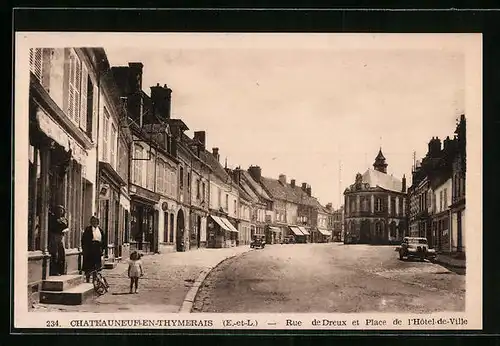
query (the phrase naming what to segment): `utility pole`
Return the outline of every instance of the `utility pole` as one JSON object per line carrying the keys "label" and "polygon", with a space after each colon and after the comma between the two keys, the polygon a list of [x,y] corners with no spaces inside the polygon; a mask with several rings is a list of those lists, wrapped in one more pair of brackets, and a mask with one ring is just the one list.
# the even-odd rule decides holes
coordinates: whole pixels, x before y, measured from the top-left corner
{"label": "utility pole", "polygon": [[342,164],[340,159],[339,161],[339,179],[338,183],[339,195],[339,209],[342,204],[342,195],[343,197],[342,190],[342,175],[341,177],[342,171]]}

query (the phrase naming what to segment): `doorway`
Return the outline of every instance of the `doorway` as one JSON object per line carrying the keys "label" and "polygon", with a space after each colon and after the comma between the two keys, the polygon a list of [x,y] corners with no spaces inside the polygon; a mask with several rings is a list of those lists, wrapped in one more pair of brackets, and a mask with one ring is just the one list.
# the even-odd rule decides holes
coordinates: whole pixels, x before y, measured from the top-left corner
{"label": "doorway", "polygon": [[177,217],[176,239],[176,251],[180,252],[185,250],[184,249],[184,227],[185,229],[184,222],[184,214],[182,209],[181,208],[178,212]]}
{"label": "doorway", "polygon": [[199,216],[197,216],[197,248],[201,247],[200,246],[201,238],[201,217]]}

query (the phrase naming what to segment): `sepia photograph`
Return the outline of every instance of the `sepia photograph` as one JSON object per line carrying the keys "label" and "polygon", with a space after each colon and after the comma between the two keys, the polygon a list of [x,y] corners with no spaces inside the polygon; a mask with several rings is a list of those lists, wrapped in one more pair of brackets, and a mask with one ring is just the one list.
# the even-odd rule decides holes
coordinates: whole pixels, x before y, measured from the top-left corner
{"label": "sepia photograph", "polygon": [[[457,329],[481,326],[481,212],[481,35],[471,34],[264,34],[18,33],[16,40],[16,103],[15,308],[20,326],[53,327],[270,328],[371,329],[412,328]],[[145,325],[131,320],[131,316],[157,316]]]}

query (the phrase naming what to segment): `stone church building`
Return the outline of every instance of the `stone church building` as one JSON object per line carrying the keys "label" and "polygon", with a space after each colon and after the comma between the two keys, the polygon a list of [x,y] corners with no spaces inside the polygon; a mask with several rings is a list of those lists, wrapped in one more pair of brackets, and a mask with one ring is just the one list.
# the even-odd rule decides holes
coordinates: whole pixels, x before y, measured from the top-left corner
{"label": "stone church building", "polygon": [[349,243],[378,244],[391,244],[400,242],[405,234],[407,229],[406,206],[407,201],[406,180],[405,175],[401,180],[387,174],[387,164],[381,148],[373,165],[374,169],[369,169],[363,174],[357,173],[354,184],[350,185],[344,192],[345,201],[344,242]]}

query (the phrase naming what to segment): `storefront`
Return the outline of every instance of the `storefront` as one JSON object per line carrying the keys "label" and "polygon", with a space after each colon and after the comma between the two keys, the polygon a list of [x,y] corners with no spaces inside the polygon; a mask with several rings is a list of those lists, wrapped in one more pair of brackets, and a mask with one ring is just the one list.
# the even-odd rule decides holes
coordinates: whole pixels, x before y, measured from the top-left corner
{"label": "storefront", "polygon": [[436,249],[441,252],[451,252],[451,237],[449,223],[450,225],[449,211],[446,211],[439,214],[433,216],[432,221],[432,236],[428,242],[431,247]]}
{"label": "storefront", "polygon": [[111,262],[122,256],[122,248],[124,236],[124,219],[123,206],[120,205],[121,188],[127,184],[123,179],[112,167],[109,163],[100,161],[99,164],[99,211],[98,216],[100,220],[100,225],[104,232],[104,235],[107,246],[105,249],[105,257]]}
{"label": "storefront", "polygon": [[309,229],[303,226],[298,226],[299,230],[301,231],[304,236],[304,242],[310,242],[310,239],[311,235]]}
{"label": "storefront", "polygon": [[290,233],[289,234],[294,237],[294,242],[297,243],[305,243],[307,242],[306,235],[302,232],[300,228],[296,226],[289,226]]}
{"label": "storefront", "polygon": [[158,236],[158,227],[159,213],[156,207],[160,199],[160,195],[135,185],[131,185],[130,188],[131,203],[130,220],[131,224],[130,241],[130,251],[138,250],[146,253],[159,251]]}
{"label": "storefront", "polygon": [[281,243],[282,241],[282,231],[280,227],[271,226],[267,226],[265,230],[265,236],[267,245],[268,244],[272,244]]}
{"label": "storefront", "polygon": [[29,299],[38,299],[32,295],[37,294],[41,286],[41,282],[48,277],[50,266],[48,220],[56,205],[62,205],[66,211],[66,218],[68,222],[68,231],[64,238],[65,251],[66,255],[64,272],[68,274],[79,273],[81,261],[80,240],[83,229],[92,214],[93,202],[93,185],[87,178],[86,170],[88,155],[88,151],[91,147],[91,143],[79,129],[64,121],[65,115],[47,96],[40,95],[46,91],[32,90],[34,98],[30,100],[29,129],[29,171],[28,194],[28,275]]}
{"label": "storefront", "polygon": [[318,228],[316,230],[316,242],[320,243],[324,243],[329,242],[332,236],[331,232],[326,229]]}
{"label": "storefront", "polygon": [[207,217],[204,211],[192,208],[190,211],[190,222],[191,228],[190,226],[189,243],[189,249],[197,249],[205,246],[206,235],[205,229],[206,221]]}
{"label": "storefront", "polygon": [[208,219],[207,247],[212,248],[223,248],[236,246],[236,241],[238,238],[238,231],[235,227],[229,220],[224,217],[214,216],[216,215],[210,215]]}

